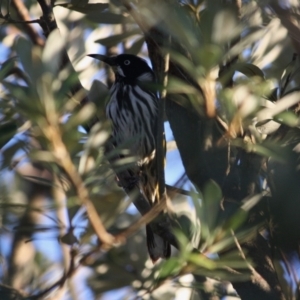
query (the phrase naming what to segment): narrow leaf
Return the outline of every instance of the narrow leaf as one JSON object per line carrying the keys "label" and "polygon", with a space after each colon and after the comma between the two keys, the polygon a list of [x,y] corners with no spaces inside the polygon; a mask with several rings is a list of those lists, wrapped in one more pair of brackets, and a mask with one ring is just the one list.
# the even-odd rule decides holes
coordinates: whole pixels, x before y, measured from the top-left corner
{"label": "narrow leaf", "polygon": [[262,70],[253,64],[247,63],[236,63],[233,67],[234,71],[237,71],[247,76],[247,77],[251,77],[256,76],[260,77],[264,79],[264,74]]}
{"label": "narrow leaf", "polygon": [[[55,76],[58,72],[61,66],[62,52],[64,51],[65,47],[65,42],[61,36],[60,31],[57,29],[53,30],[47,39],[46,44],[44,48],[42,56],[42,60],[45,66],[46,66],[46,70],[53,74]],[[55,47],[52,46],[55,45]]]}
{"label": "narrow leaf", "polygon": [[107,47],[111,47],[116,45],[123,41],[124,40],[132,36],[137,34],[141,34],[141,31],[138,29],[134,29],[134,30],[122,33],[123,34],[118,34],[104,38],[96,40],[95,43],[99,43]]}
{"label": "narrow leaf", "polygon": [[14,120],[0,124],[0,148],[2,148],[15,134],[17,130],[17,128],[16,121]]}
{"label": "narrow leaf", "polygon": [[17,54],[21,62],[23,67],[28,75],[32,78],[33,70],[32,51],[33,46],[31,42],[28,40],[22,37],[19,37],[16,42],[15,46]]}
{"label": "narrow leaf", "polygon": [[133,43],[125,52],[131,54],[137,55],[140,51],[145,41],[145,39],[146,38],[142,37],[138,39],[134,42]]}
{"label": "narrow leaf", "polygon": [[275,116],[274,115],[274,120],[275,120],[280,123],[283,124],[287,125],[291,127],[294,127],[299,125],[299,120],[296,114],[290,111],[285,111],[281,113]]}
{"label": "narrow leaf", "polygon": [[91,13],[89,12],[95,13],[95,12],[99,13],[108,8],[108,3],[90,3],[84,6],[80,6],[69,3],[60,3],[62,4],[57,4],[54,6],[61,6],[69,9],[72,10],[86,14]]}
{"label": "narrow leaf", "polygon": [[100,13],[96,11],[92,11],[94,12],[89,12],[87,15],[87,17],[90,21],[102,24],[120,24],[125,22],[128,18],[120,14],[110,13],[112,12],[106,12]]}

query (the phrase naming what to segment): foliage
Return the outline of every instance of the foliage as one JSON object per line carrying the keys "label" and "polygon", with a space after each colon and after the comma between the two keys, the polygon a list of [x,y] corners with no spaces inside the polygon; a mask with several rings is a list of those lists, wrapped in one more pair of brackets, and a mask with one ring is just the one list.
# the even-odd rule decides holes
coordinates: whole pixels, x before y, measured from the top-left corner
{"label": "foliage", "polygon": [[[295,37],[299,30],[296,20],[299,16],[296,4],[290,1],[290,8],[285,10],[275,1],[211,1],[191,0],[119,1],[111,0],[106,3],[79,1],[49,3],[43,0],[22,2],[13,0],[1,2],[1,36],[0,103],[1,191],[0,202],[1,242],[0,246],[1,276],[0,294],[4,297],[43,299],[51,292],[62,298],[82,299],[90,292],[97,299],[110,291],[118,298],[173,299],[185,291],[187,299],[220,299],[226,295],[237,295],[228,285],[229,280],[242,299],[298,299],[296,266],[299,261],[300,196],[298,159],[299,147],[299,62],[300,48]],[[120,174],[135,162],[135,157],[113,159],[127,149],[126,145],[109,151],[110,125],[105,116],[105,105],[113,79],[112,72],[103,65],[97,65],[85,55],[98,52],[113,55],[122,52],[148,56],[159,81],[150,87],[159,91],[164,104],[167,133],[176,143],[175,151],[171,149],[172,140],[168,140],[166,183],[178,181],[167,188],[171,203],[167,223],[157,221],[157,234],[169,238],[175,236],[172,258],[153,265],[147,255],[143,225],[158,215],[154,208],[141,219],[131,203],[137,205],[138,191],[122,190],[115,181],[115,173]],[[80,297],[77,281],[83,282]],[[43,239],[50,245],[43,248]],[[53,258],[53,252],[61,254]]]}

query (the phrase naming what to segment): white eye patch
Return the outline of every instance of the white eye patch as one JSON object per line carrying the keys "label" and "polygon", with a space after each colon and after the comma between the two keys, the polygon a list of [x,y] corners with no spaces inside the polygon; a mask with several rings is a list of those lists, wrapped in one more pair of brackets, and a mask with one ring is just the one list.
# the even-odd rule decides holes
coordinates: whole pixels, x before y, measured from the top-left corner
{"label": "white eye patch", "polygon": [[125,75],[121,67],[119,65],[117,68],[117,71],[119,74],[120,75],[124,77],[125,77]]}
{"label": "white eye patch", "polygon": [[129,66],[131,62],[130,61],[130,60],[125,60],[124,63],[124,65],[128,66],[128,64]]}

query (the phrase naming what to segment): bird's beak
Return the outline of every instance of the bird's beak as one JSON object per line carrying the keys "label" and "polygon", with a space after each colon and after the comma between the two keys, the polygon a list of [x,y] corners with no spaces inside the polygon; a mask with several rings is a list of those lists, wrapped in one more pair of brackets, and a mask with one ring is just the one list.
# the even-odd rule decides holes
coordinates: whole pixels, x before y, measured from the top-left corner
{"label": "bird's beak", "polygon": [[112,56],[113,57],[104,56],[106,55],[94,54],[88,54],[90,55],[86,55],[91,57],[102,61],[110,66],[112,66],[112,67],[117,65],[116,61],[116,57]]}

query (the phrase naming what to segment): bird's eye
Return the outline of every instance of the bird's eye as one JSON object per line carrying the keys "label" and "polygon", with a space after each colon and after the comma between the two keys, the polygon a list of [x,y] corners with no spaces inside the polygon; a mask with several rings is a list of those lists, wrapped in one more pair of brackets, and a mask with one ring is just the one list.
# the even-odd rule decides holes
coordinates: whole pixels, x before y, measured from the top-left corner
{"label": "bird's eye", "polygon": [[130,64],[130,60],[125,60],[124,62],[124,66],[125,64],[126,66]]}

